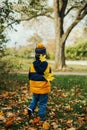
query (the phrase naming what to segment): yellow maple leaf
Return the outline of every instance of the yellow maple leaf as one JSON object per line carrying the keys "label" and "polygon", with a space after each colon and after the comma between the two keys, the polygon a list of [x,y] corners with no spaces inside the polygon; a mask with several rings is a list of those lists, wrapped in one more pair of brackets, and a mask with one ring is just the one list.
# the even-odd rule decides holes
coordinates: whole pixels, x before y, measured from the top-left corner
{"label": "yellow maple leaf", "polygon": [[48,81],[52,81],[54,78],[54,74],[53,73],[49,73],[45,72],[44,74],[44,78]]}
{"label": "yellow maple leaf", "polygon": [[40,54],[40,60],[41,62],[46,61],[46,55],[44,55]]}

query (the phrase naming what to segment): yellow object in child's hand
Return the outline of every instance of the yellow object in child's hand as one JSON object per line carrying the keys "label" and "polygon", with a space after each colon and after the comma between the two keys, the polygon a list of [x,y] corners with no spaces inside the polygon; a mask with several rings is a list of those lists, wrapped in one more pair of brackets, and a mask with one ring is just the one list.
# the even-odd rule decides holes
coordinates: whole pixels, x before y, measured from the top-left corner
{"label": "yellow object in child's hand", "polygon": [[54,74],[52,73],[46,73],[45,71],[44,76],[44,78],[48,81],[52,81],[54,78]]}
{"label": "yellow object in child's hand", "polygon": [[46,55],[44,55],[40,54],[40,60],[41,62],[46,61]]}

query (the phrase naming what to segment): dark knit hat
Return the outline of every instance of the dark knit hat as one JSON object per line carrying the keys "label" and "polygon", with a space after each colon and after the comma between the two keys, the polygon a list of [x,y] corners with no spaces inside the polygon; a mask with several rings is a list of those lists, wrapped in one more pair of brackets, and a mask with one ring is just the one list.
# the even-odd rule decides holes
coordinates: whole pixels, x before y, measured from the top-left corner
{"label": "dark knit hat", "polygon": [[42,54],[46,55],[46,49],[42,43],[39,43],[36,48],[35,51],[36,54]]}

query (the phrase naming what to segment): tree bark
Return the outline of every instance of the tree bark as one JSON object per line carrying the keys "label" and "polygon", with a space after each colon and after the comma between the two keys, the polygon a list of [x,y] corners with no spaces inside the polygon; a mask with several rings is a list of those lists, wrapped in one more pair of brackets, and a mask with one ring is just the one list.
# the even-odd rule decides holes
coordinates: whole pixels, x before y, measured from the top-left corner
{"label": "tree bark", "polygon": [[57,3],[60,2],[58,0],[54,0],[54,11],[55,25],[55,41],[56,45],[55,56],[55,69],[61,70],[64,66],[65,68],[65,42],[63,38],[62,37],[64,33],[63,28],[63,16],[64,16],[62,12],[60,10],[60,6],[59,8],[60,4],[61,3]]}
{"label": "tree bark", "polygon": [[[66,64],[65,66],[65,43],[64,45],[63,42],[61,47],[58,43],[58,47],[56,47],[55,58],[55,69],[59,70],[63,70],[61,69],[65,68]],[[57,42],[56,43],[57,45]]]}

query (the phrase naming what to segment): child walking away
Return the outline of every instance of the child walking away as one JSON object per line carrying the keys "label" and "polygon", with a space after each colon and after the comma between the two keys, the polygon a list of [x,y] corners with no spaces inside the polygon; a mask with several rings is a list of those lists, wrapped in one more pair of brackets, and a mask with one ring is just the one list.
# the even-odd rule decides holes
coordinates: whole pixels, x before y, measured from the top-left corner
{"label": "child walking away", "polygon": [[48,100],[48,94],[51,90],[51,86],[50,81],[52,81],[54,78],[52,73],[51,72],[51,68],[47,61],[46,60],[46,49],[42,43],[41,43],[39,44],[38,44],[35,50],[35,60],[31,65],[29,71],[29,78],[30,90],[33,94],[32,100],[29,106],[28,110],[29,118],[34,115],[33,114],[33,113],[37,105],[38,102],[39,108],[38,113],[38,117],[36,117],[42,121],[46,120],[45,119],[46,111],[46,107]]}

